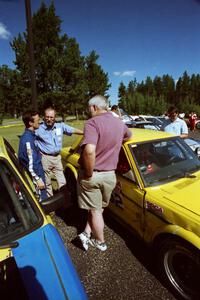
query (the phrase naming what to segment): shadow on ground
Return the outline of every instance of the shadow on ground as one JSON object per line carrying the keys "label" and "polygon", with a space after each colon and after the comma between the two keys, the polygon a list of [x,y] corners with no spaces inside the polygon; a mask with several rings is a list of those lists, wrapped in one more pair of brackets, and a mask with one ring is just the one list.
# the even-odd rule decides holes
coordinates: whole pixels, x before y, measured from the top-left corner
{"label": "shadow on ground", "polygon": [[82,232],[84,230],[87,220],[87,213],[86,211],[81,209],[74,205],[64,210],[62,210],[56,211],[56,215],[60,217],[65,223],[66,225],[75,227],[76,228],[78,233]]}
{"label": "shadow on ground", "polygon": [[131,232],[126,228],[124,227],[112,217],[110,213],[107,211],[104,215],[105,222],[107,226],[123,239],[126,245],[130,250],[136,259],[168,290],[175,298],[178,295],[174,295],[173,291],[169,290],[169,287],[162,280],[159,275],[156,264],[156,254],[154,250],[138,237]]}

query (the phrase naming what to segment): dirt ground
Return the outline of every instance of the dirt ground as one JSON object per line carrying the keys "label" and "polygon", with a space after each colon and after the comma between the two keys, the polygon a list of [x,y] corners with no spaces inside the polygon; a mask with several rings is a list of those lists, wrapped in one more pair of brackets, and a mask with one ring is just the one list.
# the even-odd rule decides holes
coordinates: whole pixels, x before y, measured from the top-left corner
{"label": "dirt ground", "polygon": [[[65,216],[54,216],[54,220],[64,241],[83,284],[89,299],[94,300],[106,300],[113,299],[118,300],[122,299],[147,300],[171,300],[175,299],[171,293],[164,287],[157,277],[154,266],[152,253],[144,244],[121,227],[108,217],[106,218],[105,235],[108,246],[108,250],[103,253],[96,249],[90,247],[88,251],[84,252],[76,246],[75,239],[81,229],[84,219],[80,212],[69,210]],[[193,133],[190,131],[189,136],[200,140],[200,130]]]}

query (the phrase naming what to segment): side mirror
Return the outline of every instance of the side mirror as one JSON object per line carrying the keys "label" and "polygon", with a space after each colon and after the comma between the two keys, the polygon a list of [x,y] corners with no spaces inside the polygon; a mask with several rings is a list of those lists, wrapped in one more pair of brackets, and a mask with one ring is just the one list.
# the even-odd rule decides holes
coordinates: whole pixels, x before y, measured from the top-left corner
{"label": "side mirror", "polygon": [[40,204],[42,208],[45,213],[45,214],[49,214],[49,213],[57,210],[64,206],[65,206],[65,202],[66,198],[65,194],[63,192],[59,192],[54,195],[53,196],[46,199],[41,202],[40,203]]}

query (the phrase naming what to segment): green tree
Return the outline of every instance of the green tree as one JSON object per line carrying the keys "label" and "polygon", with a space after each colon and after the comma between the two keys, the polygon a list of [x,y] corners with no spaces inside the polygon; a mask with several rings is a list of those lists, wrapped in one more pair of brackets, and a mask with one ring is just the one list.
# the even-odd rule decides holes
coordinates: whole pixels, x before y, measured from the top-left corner
{"label": "green tree", "polygon": [[119,100],[118,101],[120,108],[124,109],[125,110],[127,109],[126,104],[126,100],[127,94],[126,87],[123,82],[120,82],[120,84],[118,90],[118,96]]}
{"label": "green tree", "polygon": [[[60,72],[61,60],[64,50],[65,44],[67,40],[67,35],[60,36],[61,28],[61,20],[55,13],[55,8],[53,2],[48,8],[43,1],[40,8],[33,16],[32,22],[35,64],[35,70],[38,94],[38,98],[45,100],[44,97],[40,97],[41,94],[50,92],[54,92],[58,90],[62,80]],[[27,43],[27,32],[20,34],[14,38],[11,44],[12,49],[15,51],[16,57],[15,64],[17,69],[20,73],[20,78],[21,82],[25,88],[30,88],[30,74],[29,59]],[[42,102],[39,107],[41,108]]]}
{"label": "green tree", "polygon": [[155,92],[155,97],[156,95],[157,99],[160,99],[162,97],[163,93],[163,86],[161,78],[162,77],[156,76],[153,81],[153,88]]}
{"label": "green tree", "polygon": [[86,94],[87,96],[88,86],[86,78],[87,72],[85,68],[84,62],[84,58],[81,54],[78,44],[74,38],[70,38],[66,43],[64,54],[62,58],[61,77],[62,75],[63,81],[61,86],[61,90],[64,96],[61,102],[59,102],[60,111],[67,109],[72,111],[78,116],[78,111],[82,110],[83,106],[85,109]]}
{"label": "green tree", "polygon": [[86,80],[88,88],[87,94],[88,98],[89,98],[95,95],[100,94],[108,97],[107,92],[108,90],[111,86],[108,79],[108,74],[104,72],[102,68],[97,62],[99,56],[93,49],[85,59],[86,73]]}
{"label": "green tree", "polygon": [[175,98],[175,83],[173,78],[167,74],[168,75],[163,75],[162,78],[163,94],[164,98],[163,99],[166,103],[173,104],[174,104]]}
{"label": "green tree", "polygon": [[15,102],[13,98],[13,87],[14,89],[13,80],[13,73],[15,72],[6,65],[2,65],[0,68],[0,115],[1,123],[3,119],[3,116],[6,114],[14,115],[15,111]]}
{"label": "green tree", "polygon": [[[85,103],[89,98],[95,94],[101,94],[105,95],[111,85],[108,82],[108,76],[97,62],[99,56],[93,51],[86,58],[82,56],[77,42],[75,38],[70,38],[65,34],[61,35],[61,21],[60,17],[56,15],[55,9],[53,1],[48,8],[43,1],[38,11],[33,16],[32,21],[35,63],[35,70],[39,105],[40,110],[43,106],[43,104],[49,101],[56,103],[57,109],[64,118],[65,113],[70,110],[77,113],[80,109],[82,112],[85,107]],[[26,96],[29,102],[28,92],[31,86],[30,77],[29,57],[27,43],[27,31],[13,39],[11,46],[15,52],[16,56],[15,64],[20,76],[16,79],[20,81],[20,87],[23,91],[23,95]],[[15,92],[18,94],[18,88]]]}

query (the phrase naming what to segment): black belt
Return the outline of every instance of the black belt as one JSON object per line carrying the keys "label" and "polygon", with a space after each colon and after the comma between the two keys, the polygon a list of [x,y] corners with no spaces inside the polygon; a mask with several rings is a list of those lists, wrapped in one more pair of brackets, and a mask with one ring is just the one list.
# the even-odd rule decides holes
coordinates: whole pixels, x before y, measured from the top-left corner
{"label": "black belt", "polygon": [[52,156],[55,157],[59,155],[60,153],[49,154],[41,151],[41,153],[48,156]]}

